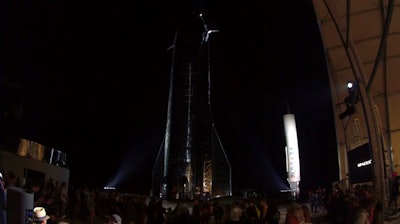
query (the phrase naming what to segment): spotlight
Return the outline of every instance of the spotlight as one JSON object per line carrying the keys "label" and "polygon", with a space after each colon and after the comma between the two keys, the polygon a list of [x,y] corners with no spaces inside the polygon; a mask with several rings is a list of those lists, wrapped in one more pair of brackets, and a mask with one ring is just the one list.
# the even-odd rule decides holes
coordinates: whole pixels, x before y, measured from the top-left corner
{"label": "spotlight", "polygon": [[348,81],[350,82],[347,82],[347,86],[349,95],[346,97],[344,102],[346,105],[346,110],[342,113],[339,116],[340,119],[344,119],[345,117],[353,115],[355,112],[355,110],[354,105],[358,102],[359,98],[359,87],[357,83],[352,81]]}
{"label": "spotlight", "polygon": [[350,80],[347,84],[347,88],[350,89],[352,89],[354,87],[354,83],[351,81]]}
{"label": "spotlight", "polygon": [[345,100],[346,105],[348,105],[352,106],[356,104],[358,102],[359,98],[359,88],[357,83],[350,81],[347,84],[349,95]]}

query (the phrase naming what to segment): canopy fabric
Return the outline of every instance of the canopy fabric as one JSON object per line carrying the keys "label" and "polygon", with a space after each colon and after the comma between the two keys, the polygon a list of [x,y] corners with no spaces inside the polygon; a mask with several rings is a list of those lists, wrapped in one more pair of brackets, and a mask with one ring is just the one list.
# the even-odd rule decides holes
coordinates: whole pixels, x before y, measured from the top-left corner
{"label": "canopy fabric", "polygon": [[[379,163],[376,157],[382,156],[382,167],[385,178],[390,176],[389,172],[395,172],[400,173],[400,0],[313,0],[314,7],[324,47],[330,79],[331,90],[334,107],[335,121],[338,144],[341,180],[345,180],[348,172],[346,157],[348,151],[367,143],[376,142],[375,146],[377,151],[373,157]],[[344,117],[338,118],[348,107],[345,102],[345,98],[350,95],[345,84],[349,81],[359,82],[360,94],[360,99],[354,107],[355,113]]]}

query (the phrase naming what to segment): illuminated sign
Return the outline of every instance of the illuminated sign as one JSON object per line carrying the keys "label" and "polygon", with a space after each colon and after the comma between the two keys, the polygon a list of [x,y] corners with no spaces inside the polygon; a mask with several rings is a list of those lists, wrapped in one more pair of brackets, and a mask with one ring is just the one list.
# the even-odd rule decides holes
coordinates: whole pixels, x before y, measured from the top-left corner
{"label": "illuminated sign", "polygon": [[373,162],[372,161],[371,159],[366,161],[365,161],[357,164],[357,167],[361,167],[369,165]]}
{"label": "illuminated sign", "polygon": [[349,173],[349,177],[351,184],[355,184],[367,182],[373,180],[373,173],[372,160],[370,152],[370,148],[368,143],[367,143],[363,145],[362,145],[347,152],[348,164]]}
{"label": "illuminated sign", "polygon": [[117,188],[109,186],[106,186],[102,189],[107,190],[114,190]]}

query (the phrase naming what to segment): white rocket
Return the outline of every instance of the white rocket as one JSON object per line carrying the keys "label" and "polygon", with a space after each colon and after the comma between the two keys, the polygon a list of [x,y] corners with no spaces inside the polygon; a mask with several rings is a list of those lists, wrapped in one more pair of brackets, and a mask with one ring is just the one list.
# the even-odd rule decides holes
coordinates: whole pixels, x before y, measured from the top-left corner
{"label": "white rocket", "polygon": [[292,114],[287,114],[283,116],[286,142],[285,152],[286,154],[286,165],[288,176],[288,180],[293,197],[298,197],[300,191],[299,187],[299,183],[301,179],[300,172],[299,149],[298,145],[297,132],[295,120],[295,116]]}

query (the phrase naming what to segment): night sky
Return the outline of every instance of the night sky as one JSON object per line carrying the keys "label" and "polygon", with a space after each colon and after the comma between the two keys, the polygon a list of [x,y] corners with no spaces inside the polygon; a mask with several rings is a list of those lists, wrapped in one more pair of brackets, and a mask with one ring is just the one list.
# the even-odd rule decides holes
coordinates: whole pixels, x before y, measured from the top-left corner
{"label": "night sky", "polygon": [[71,181],[78,183],[85,182],[94,186],[103,186],[118,175],[123,187],[137,193],[148,193],[151,185],[151,170],[165,133],[167,103],[171,54],[166,50],[172,43],[176,25],[193,13],[203,12],[210,28],[220,30],[211,40],[212,62],[211,68],[212,84],[212,107],[216,128],[232,165],[233,179],[233,189],[251,188],[267,191],[281,188],[286,183],[283,120],[282,116],[290,110],[296,117],[302,176],[301,187],[312,188],[319,185],[327,186],[338,179],[335,134],[328,79],[321,40],[311,1],[286,1],[282,2],[254,1],[250,4],[230,1],[195,1],[191,4],[182,5],[174,1],[140,1],[129,3],[120,1],[106,2],[66,1],[14,1],[3,3],[2,12],[4,16],[2,47],[5,53],[2,61],[4,78],[23,86],[23,118],[16,131],[21,136],[68,153],[68,162],[71,172]]}

